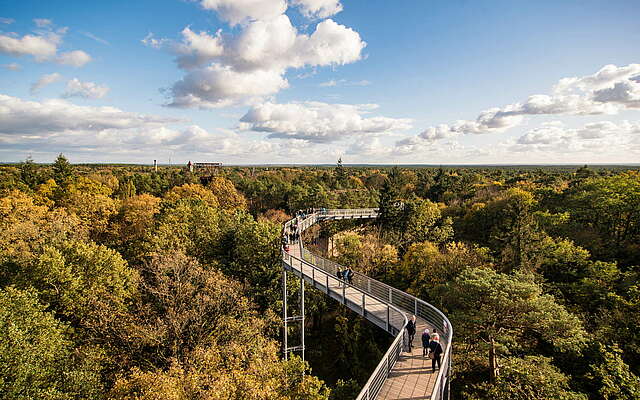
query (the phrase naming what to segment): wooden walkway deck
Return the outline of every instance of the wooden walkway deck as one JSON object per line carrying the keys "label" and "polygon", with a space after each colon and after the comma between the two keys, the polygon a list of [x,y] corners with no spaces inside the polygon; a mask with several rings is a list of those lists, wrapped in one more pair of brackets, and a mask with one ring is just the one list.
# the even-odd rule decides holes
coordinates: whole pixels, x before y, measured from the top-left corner
{"label": "wooden walkway deck", "polygon": [[[414,339],[410,353],[406,345],[406,352],[402,352],[398,360],[383,385],[377,398],[382,400],[399,399],[430,399],[436,382],[438,369],[432,373],[431,360],[427,357],[423,357],[423,351],[420,337],[425,328],[434,329],[426,321],[417,317],[417,332]],[[381,323],[386,323],[388,309],[387,304],[353,287],[345,286],[337,278],[323,276],[323,282],[314,280],[313,268],[307,265],[300,266],[300,261],[295,261],[290,265],[297,271],[301,270],[306,281],[313,286],[327,292],[328,295],[345,304],[372,322],[381,327]],[[404,320],[402,316],[392,314],[389,319],[393,326],[402,327]],[[300,247],[292,244],[290,252],[293,256],[300,258]],[[408,312],[407,319],[411,316]],[[361,309],[364,303],[364,311]]]}

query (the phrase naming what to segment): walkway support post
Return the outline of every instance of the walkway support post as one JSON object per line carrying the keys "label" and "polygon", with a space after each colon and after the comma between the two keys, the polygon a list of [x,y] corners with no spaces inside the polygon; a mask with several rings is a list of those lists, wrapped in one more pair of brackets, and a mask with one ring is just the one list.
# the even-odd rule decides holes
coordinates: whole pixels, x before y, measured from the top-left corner
{"label": "walkway support post", "polygon": [[284,321],[283,330],[283,355],[285,360],[288,360],[288,326],[287,303],[287,299],[288,295],[287,290],[287,272],[285,268],[283,268],[283,276],[282,280],[283,294],[283,323]]}
{"label": "walkway support post", "polygon": [[300,299],[301,325],[300,327],[301,337],[302,357],[302,361],[305,361],[305,293],[304,278],[302,270],[302,266],[301,264],[300,275]]}

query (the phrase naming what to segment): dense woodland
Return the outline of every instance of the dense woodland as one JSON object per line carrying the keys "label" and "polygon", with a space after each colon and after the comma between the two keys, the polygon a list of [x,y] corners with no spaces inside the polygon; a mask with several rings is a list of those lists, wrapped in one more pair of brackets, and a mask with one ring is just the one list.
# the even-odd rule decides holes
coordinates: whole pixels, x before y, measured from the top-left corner
{"label": "dense woodland", "polygon": [[389,336],[310,287],[307,293],[307,363],[295,357],[283,362],[280,349],[281,271],[279,251],[281,226],[297,209],[380,207],[381,215],[375,222],[328,222],[312,233],[334,244],[328,257],[431,302],[447,314],[455,329],[452,399],[640,399],[640,172],[622,167],[468,167],[462,168],[346,167],[224,167],[212,176],[200,176],[180,167],[161,166],[157,172],[148,166],[72,165],[61,155],[52,166],[31,161],[0,168],[0,399],[349,399],[355,396],[389,345]]}

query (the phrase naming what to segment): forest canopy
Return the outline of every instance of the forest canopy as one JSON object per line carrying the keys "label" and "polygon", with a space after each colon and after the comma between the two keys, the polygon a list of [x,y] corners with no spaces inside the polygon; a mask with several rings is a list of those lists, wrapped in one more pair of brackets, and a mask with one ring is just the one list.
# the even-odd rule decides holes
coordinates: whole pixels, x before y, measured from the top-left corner
{"label": "forest canopy", "polygon": [[280,246],[281,224],[299,209],[380,207],[377,221],[323,223],[308,235],[310,249],[434,304],[447,314],[455,329],[452,398],[475,399],[509,398],[640,399],[640,172],[623,167],[461,167],[457,168],[365,167],[224,167],[209,175],[190,173],[186,168],[170,166],[72,165],[62,155],[51,165],[27,161],[0,168],[0,399],[105,399],[354,399],[387,348],[390,338],[344,308],[310,289],[307,300],[307,360],[281,358],[281,286]]}

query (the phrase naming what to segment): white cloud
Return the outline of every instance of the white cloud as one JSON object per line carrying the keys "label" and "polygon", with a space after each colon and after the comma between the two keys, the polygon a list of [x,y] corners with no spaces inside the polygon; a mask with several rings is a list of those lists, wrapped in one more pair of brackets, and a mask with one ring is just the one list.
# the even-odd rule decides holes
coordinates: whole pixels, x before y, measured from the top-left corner
{"label": "white cloud", "polygon": [[[640,108],[640,63],[621,67],[607,65],[593,75],[582,77],[563,78],[553,88],[553,94],[549,95],[538,94],[530,96],[525,102],[511,104],[501,108],[491,108],[480,113],[476,120],[459,120],[452,124],[442,124],[427,128],[415,138],[399,141],[396,145],[407,151],[417,149],[416,145],[421,141],[431,142],[464,134],[483,134],[503,132],[521,124],[525,116],[542,115],[591,115],[614,114],[625,108]],[[546,135],[548,132],[538,132],[537,135]]]}
{"label": "white cloud", "polygon": [[274,94],[284,88],[288,87],[288,83],[278,71],[262,70],[239,72],[228,66],[222,66],[214,63],[212,66],[190,72],[181,80],[175,83],[171,90],[173,101],[168,105],[176,107],[188,107],[211,108],[222,107],[248,100],[252,98],[257,99],[264,96]]}
{"label": "white cloud", "polygon": [[361,39],[358,33],[329,19],[318,23],[312,35],[300,34],[286,15],[282,14],[269,20],[256,20],[245,25],[239,35],[235,37],[217,32],[214,37],[206,32],[195,33],[188,28],[183,29],[183,42],[170,47],[178,55],[177,64],[188,71],[183,79],[175,83],[171,91],[173,98],[169,105],[183,107],[222,107],[234,104],[253,103],[260,97],[272,95],[289,86],[284,76],[288,69],[310,66],[342,65],[360,60],[362,49],[367,45]]}
{"label": "white cloud", "polygon": [[277,17],[285,12],[287,8],[287,4],[286,0],[202,0],[200,4],[205,9],[216,11],[221,18],[232,25],[236,25],[251,20],[268,20]]}
{"label": "white cloud", "polygon": [[292,5],[299,6],[302,13],[309,18],[326,18],[336,14],[343,10],[343,7],[339,0],[292,0]]}
{"label": "white cloud", "polygon": [[48,85],[58,81],[63,77],[58,73],[53,73],[51,74],[46,74],[42,76],[35,82],[31,86],[30,91],[32,95],[38,92],[39,90]]}
{"label": "white cloud", "polygon": [[367,43],[362,41],[359,34],[352,29],[337,23],[330,19],[327,19],[317,24],[315,32],[307,39],[305,34],[300,36],[298,46],[294,49],[293,58],[298,60],[298,63],[291,63],[291,66],[318,65],[318,66],[337,65],[343,65],[359,61],[362,57],[361,53]]}
{"label": "white cloud", "polygon": [[28,34],[18,38],[13,37],[6,35],[0,35],[0,53],[16,56],[30,55],[34,57],[36,61],[40,62],[45,61],[55,56],[57,48],[61,41],[60,35],[50,32],[43,35],[32,35]]}
{"label": "white cloud", "polygon": [[628,108],[633,108],[640,109],[640,75],[624,81],[616,82],[612,88],[605,88],[594,92],[594,99],[596,102],[607,103],[615,103],[623,105]]}
{"label": "white cloud", "polygon": [[8,64],[3,64],[2,67],[8,70],[14,71],[18,71],[22,69],[21,65],[16,63],[10,63]]}
{"label": "white cloud", "polygon": [[183,124],[184,120],[128,112],[112,107],[95,107],[79,106],[65,100],[56,99],[40,102],[28,101],[0,94],[0,153],[13,157],[20,152],[55,155],[61,152],[73,155],[74,159],[122,161],[126,160],[137,161],[154,158],[168,153],[184,157],[195,155],[199,157],[229,157],[247,162],[255,161],[256,154],[265,155],[265,161],[289,152],[291,147],[301,148],[294,143],[286,146],[272,141],[247,139],[232,131],[219,129],[215,131],[208,131],[196,125],[179,128],[171,127],[177,123]]}
{"label": "white cloud", "polygon": [[15,22],[15,20],[11,18],[1,17],[0,18],[0,23],[5,24],[11,24]]}
{"label": "white cloud", "polygon": [[49,19],[39,18],[35,18],[37,19],[33,19],[33,21],[38,27],[43,28],[48,26],[52,24],[52,21]]}
{"label": "white cloud", "polygon": [[92,60],[90,55],[81,50],[75,50],[73,51],[67,52],[59,54],[56,59],[56,62],[60,64],[72,66],[77,67],[81,67],[83,66]]}
{"label": "white cloud", "polygon": [[[32,55],[37,62],[54,61],[60,64],[80,67],[91,61],[91,57],[85,52],[81,50],[76,50],[58,54],[58,47],[62,42],[62,36],[67,32],[67,27],[55,30],[55,32],[50,30],[33,35],[27,34],[21,37],[16,37],[8,35],[0,35],[0,53],[16,56]],[[35,20],[33,21],[39,21],[39,26],[46,27],[52,22],[48,20]],[[48,21],[48,23],[42,22]]]}
{"label": "white cloud", "polygon": [[373,105],[361,105],[331,104],[316,102],[277,104],[269,102],[252,107],[241,119],[241,128],[261,132],[267,132],[271,138],[300,139],[317,143],[325,143],[337,141],[352,136],[387,134],[397,131],[411,128],[411,120],[382,117],[368,117],[364,115],[377,106]]}
{"label": "white cloud", "polygon": [[640,64],[631,64],[621,67],[610,64],[598,70],[595,74],[582,77],[573,77],[561,79],[554,87],[554,93],[558,93],[562,94],[571,93],[578,91],[594,91],[609,88],[615,85],[616,82],[629,80],[632,77],[640,75]]}
{"label": "white cloud", "polygon": [[41,102],[27,101],[11,96],[0,94],[0,134],[11,135],[43,135],[68,132],[99,132],[110,129],[120,130],[157,127],[170,123],[182,122],[182,120],[157,116],[126,112],[114,107],[99,107],[79,106],[61,99],[52,99]]}
{"label": "white cloud", "polygon": [[224,51],[224,45],[221,36],[221,31],[217,32],[216,36],[210,36],[207,32],[203,31],[197,34],[187,27],[182,30],[183,39],[183,43],[176,45],[174,50],[179,55],[177,62],[180,68],[185,69],[190,69],[204,64],[213,59],[222,55]]}
{"label": "white cloud", "polygon": [[105,86],[100,86],[95,83],[91,82],[83,82],[77,79],[78,78],[74,78],[67,82],[66,90],[62,96],[67,98],[74,97],[80,97],[90,99],[99,99],[103,97],[107,94],[110,89]]}
{"label": "white cloud", "polygon": [[566,152],[593,151],[599,149],[606,152],[618,148],[640,134],[640,123],[625,121],[617,123],[609,121],[604,121],[587,124],[580,128],[568,128],[561,122],[556,121],[549,123],[545,123],[540,127],[530,130],[518,138],[509,149],[516,152],[536,151],[557,152]]}
{"label": "white cloud", "polygon": [[234,156],[245,155],[253,158],[257,154],[272,154],[283,150],[281,145],[275,143],[263,140],[247,140],[239,136],[235,132],[221,131],[214,133],[210,132],[196,125],[192,125],[183,130],[171,140],[166,142],[166,145],[174,149],[186,152],[196,152],[223,155],[230,155]]}
{"label": "white cloud", "polygon": [[346,154],[364,156],[368,156],[385,157],[391,155],[393,149],[391,146],[387,146],[382,143],[379,138],[361,138],[353,142],[347,149]]}

